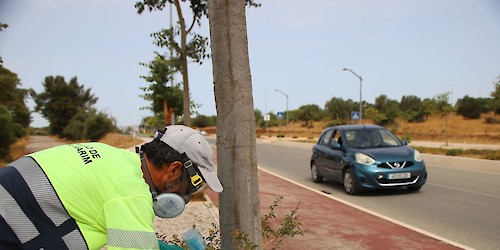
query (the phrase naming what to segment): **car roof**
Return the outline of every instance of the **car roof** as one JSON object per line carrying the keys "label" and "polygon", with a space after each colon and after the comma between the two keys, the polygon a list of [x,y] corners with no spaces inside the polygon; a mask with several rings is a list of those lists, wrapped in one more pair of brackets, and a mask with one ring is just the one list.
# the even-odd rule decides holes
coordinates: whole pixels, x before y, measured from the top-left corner
{"label": "car roof", "polygon": [[371,129],[384,129],[384,127],[378,125],[372,124],[348,124],[344,125],[339,125],[330,127],[324,130],[330,129],[347,130],[352,130]]}

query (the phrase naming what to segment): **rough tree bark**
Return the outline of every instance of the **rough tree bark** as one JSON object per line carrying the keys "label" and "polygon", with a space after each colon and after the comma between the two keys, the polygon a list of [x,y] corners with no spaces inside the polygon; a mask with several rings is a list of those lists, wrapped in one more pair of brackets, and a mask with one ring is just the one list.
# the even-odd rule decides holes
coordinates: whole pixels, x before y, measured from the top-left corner
{"label": "rough tree bark", "polygon": [[261,227],[256,148],[255,120],[248,50],[248,44],[246,24],[245,1],[237,0],[210,0],[208,7],[213,70],[214,86],[217,115],[217,145],[218,173],[225,190],[219,195],[221,236],[221,249],[236,249],[235,231],[239,229],[248,235],[249,239],[260,247],[261,243]]}

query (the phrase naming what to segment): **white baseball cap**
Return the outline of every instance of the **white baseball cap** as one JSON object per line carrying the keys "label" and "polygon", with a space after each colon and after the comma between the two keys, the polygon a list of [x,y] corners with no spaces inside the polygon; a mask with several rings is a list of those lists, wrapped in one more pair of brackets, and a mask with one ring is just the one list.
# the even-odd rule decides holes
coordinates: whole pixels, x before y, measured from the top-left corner
{"label": "white baseball cap", "polygon": [[190,160],[197,166],[202,175],[204,180],[213,191],[218,193],[223,191],[223,188],[217,176],[216,170],[215,170],[212,158],[212,148],[206,139],[197,131],[189,127],[182,125],[170,125],[165,127],[164,134],[159,139],[167,144],[179,153],[185,153]]}

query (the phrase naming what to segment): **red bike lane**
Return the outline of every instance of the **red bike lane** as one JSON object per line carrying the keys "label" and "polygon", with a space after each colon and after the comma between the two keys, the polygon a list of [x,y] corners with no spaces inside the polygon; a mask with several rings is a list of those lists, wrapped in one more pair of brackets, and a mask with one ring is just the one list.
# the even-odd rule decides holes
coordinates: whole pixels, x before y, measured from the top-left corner
{"label": "red bike lane", "polygon": [[[302,224],[303,235],[297,235],[293,237],[285,237],[281,249],[444,249],[462,249],[462,248],[429,236],[355,208],[322,194],[296,184],[263,170],[258,171],[261,212],[261,216],[270,212],[269,208],[278,197],[283,196],[275,211],[277,219],[283,218],[298,206],[299,220]],[[210,190],[206,190],[207,194],[218,207],[218,195]],[[278,219],[275,223],[280,223]]]}

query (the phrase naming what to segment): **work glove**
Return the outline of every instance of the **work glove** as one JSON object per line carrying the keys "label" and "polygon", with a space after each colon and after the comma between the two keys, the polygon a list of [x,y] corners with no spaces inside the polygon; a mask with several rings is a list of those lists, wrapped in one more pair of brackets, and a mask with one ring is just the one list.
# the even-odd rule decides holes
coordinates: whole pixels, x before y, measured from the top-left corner
{"label": "work glove", "polygon": [[160,240],[158,240],[159,245],[159,249],[162,250],[183,250],[183,248],[179,246],[175,245],[171,245],[167,244],[164,242]]}

